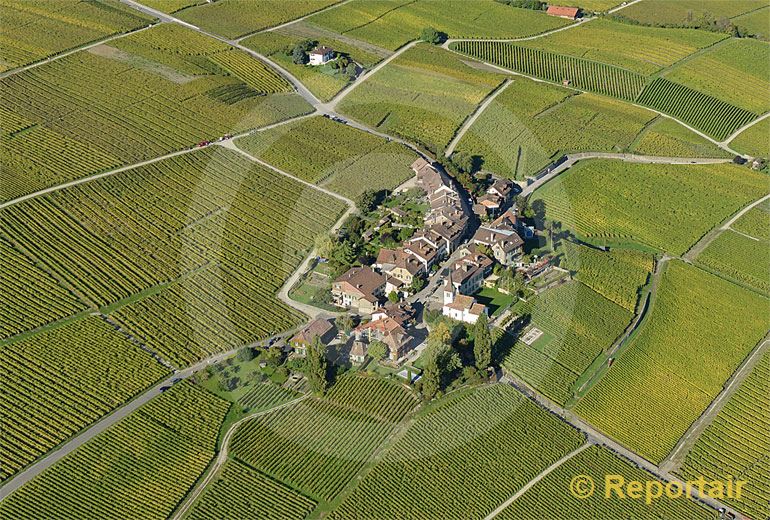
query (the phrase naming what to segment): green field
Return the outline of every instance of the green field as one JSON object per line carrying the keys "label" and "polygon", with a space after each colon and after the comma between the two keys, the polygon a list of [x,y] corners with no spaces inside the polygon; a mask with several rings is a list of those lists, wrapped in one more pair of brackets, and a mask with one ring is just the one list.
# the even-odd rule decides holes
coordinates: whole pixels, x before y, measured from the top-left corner
{"label": "green field", "polygon": [[766,294],[770,294],[770,240],[755,240],[731,230],[726,230],[721,234],[696,258],[696,262],[708,269],[716,272],[738,282],[758,289]]}
{"label": "green field", "polygon": [[219,428],[228,409],[228,403],[185,383],[163,394],[59,461],[31,482],[8,497],[0,505],[0,519],[36,518],[64,519],[81,518],[166,518],[198,479],[212,458]]}
{"label": "green field", "polygon": [[401,519],[444,518],[483,518],[547,466],[578,447],[584,441],[579,433],[525,398],[511,387],[495,385],[472,390],[462,390],[451,395],[420,412],[405,434],[389,447],[381,459],[332,513],[329,518],[397,518]]}
{"label": "green field", "polygon": [[0,31],[0,72],[20,67],[103,38],[149,25],[153,19],[127,7],[116,0],[105,0],[98,2],[85,2],[78,0],[34,1],[26,0],[1,0],[0,5],[0,18],[3,22]]}
{"label": "green field", "polygon": [[384,139],[323,117],[318,116],[287,124],[237,140],[237,145],[249,153],[306,181],[323,184],[347,196],[354,197],[366,189],[392,189],[414,175],[409,166],[417,157],[415,153],[402,145]]}
{"label": "green field", "polygon": [[770,97],[767,93],[770,89],[770,43],[745,39],[733,39],[675,67],[665,74],[666,78],[752,112],[759,114],[770,111]]}
{"label": "green field", "polygon": [[766,435],[770,428],[770,354],[765,353],[739,388],[700,437],[688,454],[683,466],[678,473],[685,478],[696,478],[702,475],[708,480],[726,479],[747,480],[741,500],[729,499],[724,500],[752,518],[762,518],[770,515],[770,506],[765,498],[770,495],[770,483],[767,478],[770,473],[770,438]]}
{"label": "green field", "polygon": [[412,2],[405,0],[354,0],[342,6],[311,17],[308,22],[313,25],[393,50],[418,37],[424,27],[431,26],[456,38],[514,38],[534,35],[570,24],[567,20],[548,16],[544,13],[531,10],[514,8],[497,3],[492,0],[476,0],[471,2],[463,0],[419,0]]}
{"label": "green field", "polygon": [[[695,420],[722,389],[723,384],[767,331],[767,317],[770,312],[770,300],[682,262],[672,260],[666,267],[649,314],[627,348],[612,367],[578,404],[575,411],[601,430],[653,462],[661,461]],[[730,319],[725,319],[724,309],[730,307]]]}
{"label": "green field", "polygon": [[770,139],[767,138],[770,133],[770,118],[767,118],[740,133],[730,144],[730,147],[739,152],[749,154],[753,156],[766,158],[770,157]]}
{"label": "green field", "polygon": [[207,2],[207,0],[143,0],[142,5],[170,14],[185,8],[203,4]]}
{"label": "green field", "polygon": [[738,231],[752,236],[763,241],[770,241],[770,202],[765,201],[747,212],[731,225],[731,228]]}
{"label": "green field", "polygon": [[0,200],[6,200],[56,184],[193,146],[201,141],[286,119],[309,111],[309,105],[292,91],[289,83],[261,62],[222,43],[176,25],[165,24],[0,80],[4,103],[0,116],[3,129],[0,133],[0,158],[4,166],[0,178]]}
{"label": "green field", "polygon": [[3,446],[0,457],[0,480],[5,480],[62,442],[144,390],[170,372],[108,324],[96,317],[87,317],[25,339],[4,345],[0,351],[0,363],[4,367],[2,379],[3,395]]}
{"label": "green field", "polygon": [[545,37],[518,43],[520,46],[582,58],[612,65],[644,75],[650,75],[681,60],[700,49],[707,47],[727,37],[726,34],[714,33],[688,29],[668,29],[637,26],[600,19],[573,29],[552,34]]}
{"label": "green field", "polygon": [[631,322],[633,316],[632,312],[621,307],[579,282],[574,281],[549,290],[529,299],[528,304],[522,311],[531,316],[530,324],[544,332],[545,340],[541,339],[529,346],[520,341],[511,346],[503,362],[503,366],[552,399],[563,404],[573,396],[573,386],[578,378],[605,349],[609,348]]}
{"label": "green field", "polygon": [[502,82],[504,76],[475,69],[463,63],[459,57],[442,49],[425,44],[421,44],[406,52],[369,78],[340,102],[339,110],[357,120],[386,132],[398,135],[421,144],[433,152],[449,143],[457,129],[489,92]]}
{"label": "green field", "polygon": [[241,397],[237,402],[247,411],[252,412],[269,409],[288,402],[297,397],[296,394],[290,391],[269,383],[261,383],[254,386]]}
{"label": "green field", "polygon": [[759,9],[737,17],[730,21],[735,24],[747,30],[751,34],[766,41],[770,36],[770,7],[765,3],[763,8]]}
{"label": "green field", "polygon": [[579,163],[535,192],[533,198],[544,202],[548,218],[562,222],[565,227],[595,243],[618,243],[637,242],[675,254],[682,254],[709,230],[742,207],[765,194],[767,186],[766,176],[731,164],[693,165],[639,164],[607,160],[590,160]]}
{"label": "green field", "polygon": [[709,141],[693,132],[681,124],[669,118],[661,116],[643,130],[629,150],[637,154],[670,157],[711,157],[718,158],[723,157],[727,158],[732,157],[730,153],[718,147]]}
{"label": "green field", "polygon": [[236,38],[254,32],[282,24],[338,3],[341,0],[293,0],[289,2],[282,0],[219,0],[219,1],[188,8],[176,14],[178,18],[204,29],[212,33],[229,38]]}
{"label": "green field", "polygon": [[758,9],[768,4],[763,0],[645,0],[629,6],[620,11],[619,15],[648,24],[678,24],[685,25],[703,18],[704,14],[708,13],[712,19],[732,18]]}
{"label": "green field", "polygon": [[502,176],[520,179],[533,175],[552,161],[565,153],[588,151],[622,152],[631,144],[637,135],[656,116],[652,112],[615,100],[590,94],[577,94],[564,88],[517,77],[486,109],[468,130],[455,148],[459,151],[483,157],[483,168]]}

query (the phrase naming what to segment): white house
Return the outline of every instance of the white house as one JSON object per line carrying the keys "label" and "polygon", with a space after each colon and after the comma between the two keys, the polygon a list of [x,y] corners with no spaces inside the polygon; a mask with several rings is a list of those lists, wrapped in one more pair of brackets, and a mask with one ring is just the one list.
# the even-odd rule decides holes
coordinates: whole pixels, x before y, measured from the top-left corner
{"label": "white house", "polygon": [[472,324],[476,322],[482,314],[487,314],[487,308],[483,304],[477,303],[475,299],[471,296],[459,294],[454,286],[451,277],[445,280],[443,295],[443,303],[442,314],[456,320]]}
{"label": "white house", "polygon": [[313,50],[309,54],[309,63],[314,66],[326,64],[330,61],[335,58],[335,53],[333,49],[328,47],[323,46],[319,46]]}

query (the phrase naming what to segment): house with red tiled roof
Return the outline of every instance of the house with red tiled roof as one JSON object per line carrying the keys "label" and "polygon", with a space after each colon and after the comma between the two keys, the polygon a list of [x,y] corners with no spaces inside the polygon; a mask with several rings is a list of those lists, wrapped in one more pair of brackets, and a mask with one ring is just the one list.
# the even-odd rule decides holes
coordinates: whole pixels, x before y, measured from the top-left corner
{"label": "house with red tiled roof", "polygon": [[328,345],[331,340],[333,340],[337,332],[335,326],[329,320],[321,319],[316,319],[311,322],[292,338],[289,342],[290,346],[294,349],[296,354],[302,357],[306,356],[307,347],[318,337],[324,345]]}
{"label": "house with red tiled roof", "polygon": [[406,328],[395,319],[390,317],[386,317],[357,326],[354,330],[356,341],[367,345],[374,341],[382,341],[388,348],[388,357],[390,361],[396,362],[405,355],[410,350],[417,346],[416,338],[411,335]]}
{"label": "house with red tiled roof", "polygon": [[507,266],[514,266],[519,262],[523,254],[523,250],[524,242],[517,232],[518,223],[515,213],[509,209],[491,223],[480,226],[472,238],[474,244],[486,246],[491,250],[496,260],[501,264]]}
{"label": "house with red tiled roof", "polygon": [[549,6],[546,12],[549,15],[568,19],[573,20],[577,19],[580,10],[576,7],[554,6],[549,5]]}
{"label": "house with red tiled roof", "polygon": [[369,267],[353,267],[335,280],[332,285],[332,300],[335,305],[342,307],[356,310],[363,314],[370,314],[379,307],[380,301],[384,296],[386,280],[382,274],[376,272]]}

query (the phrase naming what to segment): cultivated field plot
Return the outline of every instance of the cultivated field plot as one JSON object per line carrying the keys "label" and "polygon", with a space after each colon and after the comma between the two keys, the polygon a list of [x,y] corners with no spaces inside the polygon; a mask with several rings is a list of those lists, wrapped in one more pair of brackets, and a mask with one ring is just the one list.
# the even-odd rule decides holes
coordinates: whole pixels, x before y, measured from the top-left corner
{"label": "cultivated field plot", "polygon": [[468,130],[458,144],[456,150],[483,157],[483,168],[505,177],[521,179],[534,174],[565,153],[587,151],[621,152],[631,144],[646,124],[656,118],[654,113],[622,102],[590,94],[578,94],[563,88],[517,77],[486,109]]}
{"label": "cultivated field plot", "polygon": [[534,342],[531,346],[518,342],[512,346],[503,363],[505,367],[554,400],[563,404],[573,395],[572,388],[578,378],[605,349],[609,348],[631,322],[632,312],[621,307],[579,282],[575,281],[550,289],[529,300],[529,313],[534,326],[547,333],[547,337]]}
{"label": "cultivated field plot", "polygon": [[766,353],[710,425],[703,433],[688,454],[683,466],[679,472],[684,478],[696,478],[702,475],[708,480],[726,479],[747,480],[741,500],[724,500],[752,518],[764,518],[770,514],[770,508],[766,499],[770,494],[770,438],[766,435],[770,428],[770,354]]}
{"label": "cultivated field plot", "polygon": [[[767,317],[770,312],[770,300],[690,265],[673,260],[665,268],[651,311],[625,351],[605,375],[578,404],[575,410],[598,428],[653,462],[660,462],[672,449],[678,440],[722,389],[723,385],[749,352],[767,332]],[[730,319],[725,319],[724,310],[730,307]]]}
{"label": "cultivated field plot", "polygon": [[557,221],[592,242],[613,244],[637,242],[678,255],[683,253],[709,230],[742,207],[766,194],[767,181],[765,176],[731,164],[690,165],[642,164],[608,160],[590,160],[579,163],[536,191],[533,198],[544,201],[548,218]]}
{"label": "cultivated field plot", "polygon": [[233,437],[231,452],[233,456],[272,478],[283,482],[316,500],[331,500],[337,495],[393,430],[395,424],[409,408],[417,404],[416,400],[408,390],[397,387],[398,392],[393,391],[393,385],[366,384],[353,380],[342,385],[356,385],[359,391],[354,392],[355,386],[330,391],[330,400],[308,400],[246,422],[240,426]]}
{"label": "cultivated field plot", "polygon": [[770,157],[770,141],[767,136],[770,135],[770,118],[766,118],[753,126],[742,132],[730,143],[730,147],[739,152],[749,154],[755,157]]}
{"label": "cultivated field plot", "polygon": [[215,34],[231,38],[235,38],[264,29],[277,26],[338,3],[341,0],[293,0],[289,2],[282,0],[221,0],[216,2],[188,8],[176,14],[177,17]]}
{"label": "cultivated field plot", "polygon": [[568,0],[564,1],[560,1],[559,5],[576,7],[580,7],[583,11],[592,12],[604,12],[612,8],[620,5],[623,1],[613,0]]}
{"label": "cultivated field plot", "polygon": [[463,63],[459,57],[442,49],[422,43],[404,53],[368,79],[341,101],[339,110],[366,124],[420,143],[433,152],[449,143],[457,129],[488,93],[503,81],[503,76],[475,69]]}
{"label": "cultivated field plot", "polygon": [[111,306],[104,311],[165,359],[180,367],[215,352],[225,351],[268,336],[297,323],[297,314],[274,298],[278,288],[308,252],[318,234],[328,230],[344,209],[341,202],[264,168],[228,149],[208,148],[132,170],[127,174],[107,177],[24,202],[0,211],[0,220],[10,243],[19,247],[94,306]]}
{"label": "cultivated field plot", "polygon": [[288,402],[297,397],[295,393],[270,383],[264,383],[255,385],[237,401],[247,411],[252,412],[269,409]]}
{"label": "cultivated field plot", "polygon": [[701,0],[677,0],[673,2],[669,0],[645,0],[629,6],[620,11],[618,15],[647,24],[680,24],[684,25],[702,19],[706,13],[713,19],[731,18],[754,11],[768,4],[763,0],[709,0],[705,2]]}
{"label": "cultivated field plot", "polygon": [[142,5],[170,14],[185,8],[207,3],[207,0],[142,0]]}
{"label": "cultivated field plot", "polygon": [[0,80],[4,103],[0,116],[3,128],[0,138],[0,158],[4,166],[0,179],[0,200],[6,200],[59,183],[125,164],[137,162],[196,145],[200,141],[282,120],[309,111],[309,106],[291,90],[290,84],[261,62],[222,43],[176,25],[164,24]]}
{"label": "cultivated field plot", "polygon": [[114,0],[105,0],[98,2],[84,2],[80,0],[1,0],[0,5],[0,18],[3,22],[0,31],[0,72],[36,62],[45,58],[105,37],[149,25],[153,19],[129,8]]}
{"label": "cultivated field plot", "polygon": [[765,201],[747,212],[731,225],[731,229],[747,234],[764,241],[770,241],[770,201]]}
{"label": "cultivated field plot", "polygon": [[0,348],[0,363],[4,368],[2,375],[3,443],[0,452],[0,480],[6,479],[80,430],[105,415],[169,373],[155,360],[98,317],[86,317],[24,339],[7,344]]}
{"label": "cultivated field plot", "polygon": [[770,6],[766,5],[762,8],[737,17],[731,20],[734,24],[748,31],[748,33],[754,35],[759,38],[766,40],[770,37]]}
{"label": "cultivated field plot", "polygon": [[726,230],[721,234],[702,252],[696,258],[697,263],[709,269],[738,282],[757,289],[770,295],[770,241],[755,239],[731,230]]}
{"label": "cultivated field plot", "polygon": [[637,26],[600,19],[573,29],[552,34],[545,37],[518,43],[519,46],[582,58],[612,65],[644,75],[654,74],[664,68],[670,66],[698,50],[709,46],[729,36],[725,34],[687,29],[671,29]]}
{"label": "cultivated field plot", "polygon": [[383,457],[352,492],[330,516],[335,519],[356,517],[413,519],[424,518],[483,518],[543,469],[579,446],[584,441],[578,432],[529,401],[511,387],[495,385],[456,393],[436,403],[420,414],[404,435],[386,451]]}
{"label": "cultivated field plot", "polygon": [[497,3],[492,0],[476,0],[471,2],[463,0],[418,0],[414,2],[403,0],[353,0],[352,2],[309,18],[308,23],[389,49],[394,50],[408,42],[418,38],[423,28],[431,26],[455,38],[514,38],[534,35],[571,24],[566,20],[547,16],[542,12],[515,8]]}
{"label": "cultivated field plot", "polygon": [[253,518],[277,520],[302,520],[316,506],[315,502],[292,490],[288,487],[268,478],[236,460],[228,460],[223,467],[221,474],[208,486],[185,518],[200,520],[210,520],[214,518]]}
{"label": "cultivated field plot", "polygon": [[648,278],[654,267],[654,260],[651,254],[629,249],[613,249],[608,252],[564,241],[565,252],[560,266],[572,271],[576,271],[575,278],[604,297],[631,312],[636,308],[640,288],[647,282]]}
{"label": "cultivated field plot", "polygon": [[732,156],[730,153],[718,147],[703,137],[693,132],[681,124],[669,118],[661,116],[658,119],[644,129],[629,149],[635,154],[671,157],[728,158]]}
{"label": "cultivated field plot", "polygon": [[[671,520],[715,519],[716,513],[691,500],[661,498],[648,505],[642,500],[621,499],[616,497],[605,499],[603,487],[606,475],[620,475],[627,481],[638,481],[645,482],[656,479],[653,475],[620,458],[607,449],[599,446],[591,446],[560,466],[517,499],[498,516],[502,520],[511,520],[557,518],[563,519],[584,518],[608,519],[613,518],[631,518],[641,520],[657,520],[663,518]],[[577,499],[570,491],[570,482],[576,475],[587,475],[593,479],[597,486],[596,493],[588,499]]]}
{"label": "cultivated field plot", "polygon": [[766,112],[770,109],[770,51],[770,43],[744,38],[730,40],[680,65],[675,67],[665,74],[665,78],[714,97],[720,100],[758,114]]}
{"label": "cultivated field plot", "polygon": [[320,116],[289,123],[263,132],[259,132],[237,140],[237,144],[240,148],[270,164],[310,182],[323,184],[347,196],[354,197],[366,189],[392,189],[414,175],[409,165],[418,157],[415,153],[404,146]]}
{"label": "cultivated field plot", "polygon": [[18,251],[14,249],[4,240],[0,238],[0,263],[3,267],[0,271],[0,290],[6,302],[0,307],[0,340],[6,339],[14,335],[37,328],[86,309],[86,305],[79,301],[77,297],[61,286],[53,278]]}
{"label": "cultivated field plot", "polygon": [[166,518],[197,480],[212,458],[219,427],[228,409],[228,403],[187,384],[180,384],[85,444],[0,503],[0,518],[9,520],[23,518]]}

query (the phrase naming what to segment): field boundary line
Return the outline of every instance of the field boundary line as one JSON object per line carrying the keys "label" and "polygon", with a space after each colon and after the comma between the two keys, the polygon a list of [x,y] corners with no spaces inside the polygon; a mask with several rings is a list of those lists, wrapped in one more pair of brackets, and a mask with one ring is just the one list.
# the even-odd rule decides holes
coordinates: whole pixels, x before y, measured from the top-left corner
{"label": "field boundary line", "polygon": [[752,121],[744,125],[735,131],[722,142],[726,147],[728,145],[743,132],[758,123],[770,117],[770,110]]}
{"label": "field boundary line", "polygon": [[354,0],[344,0],[310,13],[298,18],[279,25],[247,33],[234,39],[234,41],[238,43],[254,35],[269,32],[276,31],[281,29],[301,22],[309,18],[322,13],[342,6],[353,1]]}
{"label": "field boundary line", "polygon": [[180,505],[170,518],[173,520],[178,520],[187,512],[197,499],[205,490],[208,485],[216,475],[227,460],[228,456],[229,443],[237,428],[244,422],[265,415],[270,414],[279,410],[296,404],[311,397],[307,394],[298,398],[265,410],[246,415],[231,425],[223,437],[220,449],[205,478],[191,491],[187,494]]}
{"label": "field boundary line", "polygon": [[486,520],[491,520],[509,506],[517,499],[524,494],[541,480],[553,471],[589,447],[593,446],[593,442],[586,442],[581,446],[559,459],[537,475],[508,499],[483,519]]}
{"label": "field boundary line", "polygon": [[461,126],[447,147],[444,154],[449,159],[453,153],[456,146],[468,130],[489,106],[499,94],[501,94],[515,80],[507,78],[491,92],[486,97],[466,119]]}

